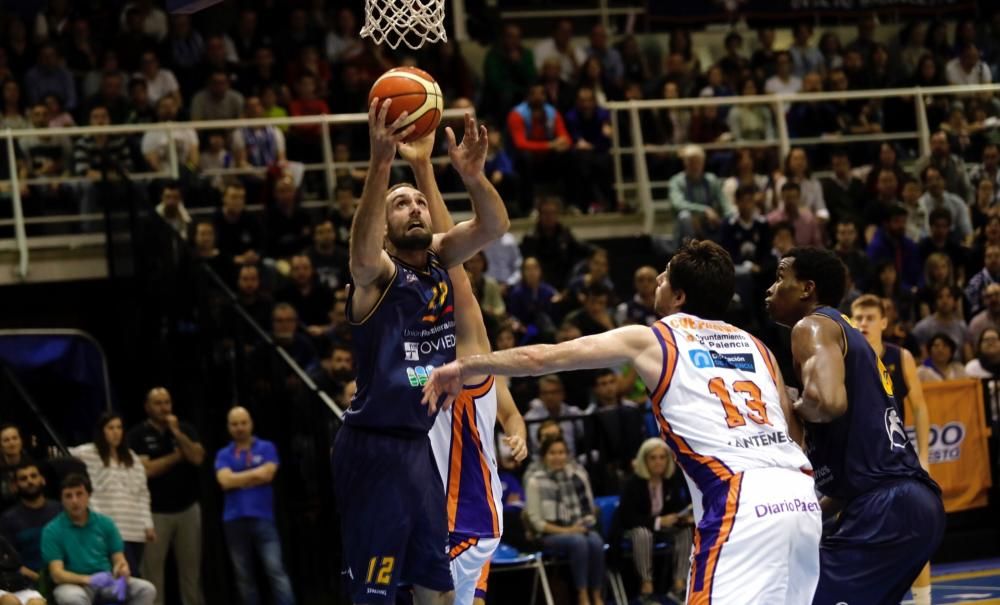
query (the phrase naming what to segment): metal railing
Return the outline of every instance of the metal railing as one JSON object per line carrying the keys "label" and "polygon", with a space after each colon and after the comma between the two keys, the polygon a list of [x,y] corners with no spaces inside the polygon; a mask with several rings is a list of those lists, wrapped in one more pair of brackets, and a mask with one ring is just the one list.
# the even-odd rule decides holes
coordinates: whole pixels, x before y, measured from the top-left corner
{"label": "metal railing", "polygon": [[[289,117],[118,125],[100,126],[78,126],[53,129],[6,129],[0,133],[5,141],[10,181],[0,181],[0,192],[8,191],[12,202],[12,218],[0,219],[0,227],[13,227],[18,259],[14,273],[22,280],[26,278],[29,268],[29,250],[26,226],[40,224],[81,223],[101,219],[102,215],[83,213],[25,217],[21,190],[23,186],[88,184],[94,182],[86,177],[66,175],[20,179],[15,143],[19,139],[42,136],[63,139],[93,135],[136,136],[151,132],[166,132],[168,136],[167,155],[164,167],[160,171],[128,173],[128,179],[134,182],[151,182],[158,179],[177,179],[181,172],[181,164],[173,137],[174,132],[179,129],[199,131],[228,131],[249,127],[273,126],[277,127],[322,126],[320,140],[323,159],[322,163],[301,163],[305,173],[322,173],[325,181],[325,193],[327,202],[333,199],[337,183],[337,171],[342,168],[351,169],[368,167],[368,161],[335,162],[331,127],[367,124],[367,114],[355,113]],[[199,170],[200,177],[264,175],[269,167],[245,166],[239,167]],[[468,110],[456,109],[443,111],[443,120],[461,119]],[[446,201],[467,198],[464,193],[446,193],[442,194]],[[446,154],[431,159],[436,166],[450,163]],[[212,210],[191,208],[191,215],[203,214]],[[305,208],[325,206],[323,202],[304,203]],[[398,160],[393,163],[394,168],[406,166],[404,161]],[[250,205],[249,210],[260,210],[259,206]]]}
{"label": "metal railing", "polygon": [[[676,153],[683,145],[650,143],[644,139],[641,112],[708,107],[765,106],[771,110],[776,136],[773,140],[725,140],[701,145],[708,151],[748,148],[776,148],[783,156],[794,146],[842,145],[888,141],[915,141],[921,155],[928,155],[931,130],[927,117],[927,104],[932,98],[1000,92],[1000,85],[970,85],[972,86],[917,88],[747,96],[640,100],[608,103],[613,125],[612,155],[617,198],[634,200],[642,220],[642,230],[648,234],[653,232],[657,210],[670,210],[669,200],[654,198],[654,190],[666,188],[670,175],[650,175],[647,154]],[[792,137],[784,116],[795,103],[884,99],[888,98],[913,98],[917,130],[903,132],[831,135],[816,137]],[[305,202],[304,208],[325,206],[334,196],[338,169],[366,168],[367,161],[335,162],[330,127],[365,124],[368,115],[359,113],[293,117],[63,128],[40,132],[49,136],[69,137],[99,134],[130,135],[166,131],[172,142],[172,133],[179,128],[195,130],[227,130],[255,126],[322,126],[321,142],[323,162],[303,164],[305,172],[322,173],[325,181],[326,202]],[[0,190],[9,190],[13,208],[12,218],[0,220],[0,227],[13,226],[18,261],[14,271],[22,280],[29,271],[29,249],[26,225],[95,221],[99,216],[91,214],[25,217],[20,192],[21,186],[81,183],[88,179],[72,176],[19,179],[14,144],[18,139],[38,136],[40,131],[35,129],[3,130],[9,164],[10,182],[0,184]],[[175,145],[169,144],[164,170],[157,172],[130,173],[128,178],[135,182],[177,177],[180,172],[180,163]],[[267,167],[242,167],[204,170],[199,173],[203,177],[249,175],[261,175]],[[445,120],[461,118],[465,110],[444,111]],[[465,199],[464,193],[445,193],[445,200]],[[626,156],[631,156],[633,163],[631,175],[625,169]],[[436,165],[449,163],[445,155],[431,159]],[[631,145],[622,146],[624,128],[628,130]],[[191,208],[194,215],[212,210]],[[397,161],[395,166],[405,166],[405,162]]]}
{"label": "metal railing", "polygon": [[[643,219],[643,231],[652,234],[656,210],[670,210],[669,200],[654,200],[653,189],[667,187],[667,179],[654,180],[650,177],[646,154],[676,152],[685,145],[652,145],[645,142],[640,112],[653,110],[690,109],[705,107],[766,106],[771,110],[777,137],[774,141],[731,140],[700,145],[707,150],[734,150],[744,148],[777,147],[783,158],[793,146],[840,146],[852,144],[888,141],[917,141],[920,155],[928,156],[931,130],[927,117],[927,102],[935,96],[957,96],[1000,92],[1000,84],[914,88],[744,96],[638,100],[608,103],[607,107],[612,111],[613,135],[612,149],[616,190],[620,198],[631,194],[635,196]],[[799,103],[883,99],[888,98],[913,98],[917,129],[913,131],[865,134],[841,134],[816,137],[791,137],[785,117],[792,105]],[[623,159],[627,154],[633,157],[634,182],[626,182]],[[629,148],[620,146],[621,130],[627,126],[632,144]]]}

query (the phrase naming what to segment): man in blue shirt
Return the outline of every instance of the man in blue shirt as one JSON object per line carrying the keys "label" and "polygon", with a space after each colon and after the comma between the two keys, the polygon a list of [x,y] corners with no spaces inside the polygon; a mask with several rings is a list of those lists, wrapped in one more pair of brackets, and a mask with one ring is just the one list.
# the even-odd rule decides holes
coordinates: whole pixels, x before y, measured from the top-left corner
{"label": "man in blue shirt", "polygon": [[89,509],[89,500],[92,489],[89,481],[83,474],[71,473],[61,483],[61,498],[64,510],[45,527],[42,534],[42,555],[52,580],[56,586],[53,592],[57,605],[95,605],[107,603],[120,603],[124,605],[153,605],[157,589],[148,581],[131,577],[131,571],[123,553],[124,545],[120,534],[111,518]]}
{"label": "man in blue shirt", "polygon": [[253,437],[253,424],[249,413],[245,408],[237,406],[231,409],[227,417],[228,429],[233,441],[217,453],[215,462],[216,478],[225,493],[223,517],[226,540],[231,555],[238,590],[244,605],[258,605],[260,601],[254,569],[255,551],[262,561],[276,605],[295,605],[291,584],[282,564],[280,539],[274,521],[272,484],[280,462],[274,443]]}

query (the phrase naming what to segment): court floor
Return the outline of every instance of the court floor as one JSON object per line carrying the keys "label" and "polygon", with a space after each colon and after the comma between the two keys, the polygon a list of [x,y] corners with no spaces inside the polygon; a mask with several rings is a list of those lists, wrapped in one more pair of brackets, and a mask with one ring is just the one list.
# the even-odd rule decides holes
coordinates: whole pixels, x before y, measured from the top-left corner
{"label": "court floor", "polygon": [[[1000,605],[1000,559],[983,560],[939,565],[932,567],[932,602],[936,605],[974,604],[981,605],[989,604]],[[902,603],[908,605],[914,603],[910,597]]]}

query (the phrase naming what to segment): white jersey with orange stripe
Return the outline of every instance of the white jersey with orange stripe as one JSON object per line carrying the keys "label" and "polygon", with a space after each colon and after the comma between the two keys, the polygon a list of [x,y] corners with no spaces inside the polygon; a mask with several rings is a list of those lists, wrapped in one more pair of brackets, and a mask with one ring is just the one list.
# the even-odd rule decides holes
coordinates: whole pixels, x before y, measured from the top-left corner
{"label": "white jersey with orange stripe", "polygon": [[[777,468],[811,473],[810,463],[801,448],[790,439],[778,392],[776,368],[767,348],[751,334],[724,322],[704,320],[691,315],[681,313],[667,316],[652,326],[662,347],[664,365],[659,381],[651,391],[654,412],[663,436],[673,450],[695,493],[704,493],[742,472],[753,469]],[[700,518],[700,502],[695,498],[696,516]]]}
{"label": "white jersey with orange stripe", "polygon": [[465,385],[462,392],[448,409],[439,413],[430,432],[433,454],[446,491],[449,533],[454,537],[486,539],[500,537],[502,533],[502,486],[498,476],[495,439],[497,412],[496,378],[491,376],[478,385]]}

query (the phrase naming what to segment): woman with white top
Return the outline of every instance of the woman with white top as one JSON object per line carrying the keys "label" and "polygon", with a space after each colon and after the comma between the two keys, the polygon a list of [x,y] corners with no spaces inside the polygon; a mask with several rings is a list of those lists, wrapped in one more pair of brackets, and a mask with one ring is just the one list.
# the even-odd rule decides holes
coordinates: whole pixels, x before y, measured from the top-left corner
{"label": "woman with white top", "polygon": [[109,516],[118,528],[125,545],[124,553],[133,575],[137,575],[141,567],[142,555],[145,543],[156,540],[151,511],[150,498],[145,469],[137,454],[128,448],[124,438],[124,430],[121,416],[113,412],[105,412],[99,419],[95,430],[94,441],[71,448],[69,453],[85,463],[93,490],[90,501],[91,508],[95,511]]}
{"label": "woman with white top", "polygon": [[801,147],[791,149],[785,161],[783,173],[776,177],[774,190],[780,192],[784,184],[789,181],[799,184],[801,194],[801,206],[809,209],[821,222],[829,221],[830,215],[825,203],[822,186],[819,180],[811,175],[807,154]]}

